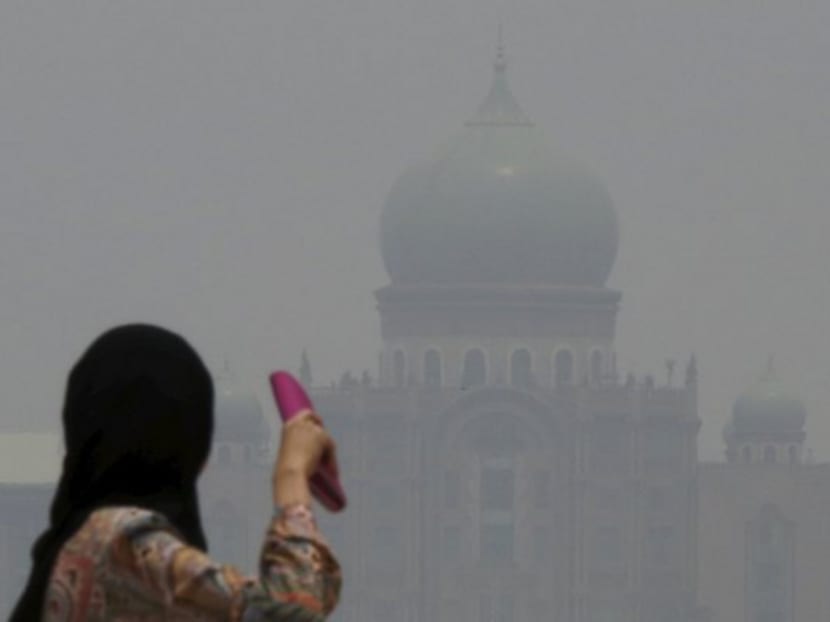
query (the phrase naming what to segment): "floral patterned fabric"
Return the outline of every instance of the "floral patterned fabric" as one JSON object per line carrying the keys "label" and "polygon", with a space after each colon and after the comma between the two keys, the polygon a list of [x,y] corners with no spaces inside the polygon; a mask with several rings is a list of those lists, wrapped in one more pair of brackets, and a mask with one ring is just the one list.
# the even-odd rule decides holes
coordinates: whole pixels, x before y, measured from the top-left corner
{"label": "floral patterned fabric", "polygon": [[162,515],[142,509],[125,507],[100,509],[92,514],[84,525],[64,546],[52,571],[43,622],[185,622],[206,621],[261,622],[323,622],[339,600],[341,581],[340,566],[318,530],[310,508],[300,505],[278,508],[266,532],[262,551],[259,577],[246,576],[234,567],[218,563],[201,551],[182,542],[171,525]]}

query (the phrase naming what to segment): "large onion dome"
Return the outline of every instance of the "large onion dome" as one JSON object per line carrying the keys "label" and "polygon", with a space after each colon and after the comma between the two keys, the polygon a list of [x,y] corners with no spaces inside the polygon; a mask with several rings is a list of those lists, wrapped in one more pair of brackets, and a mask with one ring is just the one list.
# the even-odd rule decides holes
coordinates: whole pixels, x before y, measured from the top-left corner
{"label": "large onion dome", "polygon": [[515,284],[603,286],[613,266],[618,246],[618,225],[611,198],[601,182],[582,166],[550,150],[538,129],[522,111],[508,87],[505,63],[500,49],[490,93],[461,133],[434,157],[407,170],[392,187],[381,216],[381,244],[384,263],[394,284]]}

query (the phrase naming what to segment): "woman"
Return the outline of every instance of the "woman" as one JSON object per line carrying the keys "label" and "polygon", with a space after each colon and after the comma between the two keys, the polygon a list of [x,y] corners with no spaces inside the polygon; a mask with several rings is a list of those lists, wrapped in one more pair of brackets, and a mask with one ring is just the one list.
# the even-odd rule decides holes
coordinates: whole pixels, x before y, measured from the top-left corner
{"label": "woman", "polygon": [[325,452],[335,451],[333,442],[313,415],[296,418],[284,426],[273,476],[275,513],[265,533],[259,577],[249,577],[208,557],[197,504],[196,481],[209,455],[212,432],[213,389],[209,373],[193,349],[181,337],[157,327],[130,324],[109,331],[97,339],[76,364],[69,377],[63,413],[66,452],[62,475],[51,507],[50,524],[33,548],[33,567],[28,584],[12,616],[12,622],[195,621],[238,621],[322,622],[337,603],[341,584],[340,567],[315,525],[307,481]]}

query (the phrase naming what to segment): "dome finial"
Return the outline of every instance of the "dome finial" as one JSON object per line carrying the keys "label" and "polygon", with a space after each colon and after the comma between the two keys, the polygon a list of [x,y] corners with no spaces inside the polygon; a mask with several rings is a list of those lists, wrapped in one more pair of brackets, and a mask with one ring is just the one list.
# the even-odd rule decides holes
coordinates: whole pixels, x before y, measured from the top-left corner
{"label": "dome finial", "polygon": [[496,58],[494,64],[494,73],[490,91],[472,119],[467,122],[466,126],[532,126],[533,124],[521,109],[511,93],[507,80],[502,26],[499,22]]}

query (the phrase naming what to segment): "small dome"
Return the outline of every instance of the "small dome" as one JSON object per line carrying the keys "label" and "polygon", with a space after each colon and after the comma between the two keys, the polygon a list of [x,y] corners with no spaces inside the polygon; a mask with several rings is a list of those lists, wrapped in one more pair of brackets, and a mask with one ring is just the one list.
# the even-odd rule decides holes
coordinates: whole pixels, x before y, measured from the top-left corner
{"label": "small dome", "polygon": [[271,432],[263,415],[261,405],[255,395],[239,390],[235,378],[226,365],[223,371],[216,380],[216,390],[214,412],[215,416],[214,437],[214,442],[226,442],[262,445],[270,440]]}
{"label": "small dome", "polygon": [[492,89],[474,117],[467,123],[464,131],[435,157],[406,171],[395,183],[387,199],[381,218],[381,248],[386,269],[394,283],[441,284],[476,284],[483,283],[603,286],[612,268],[618,248],[618,225],[611,199],[603,184],[582,166],[549,150],[540,131],[524,114],[509,89],[502,55],[496,63]]}
{"label": "small dome", "polygon": [[768,429],[799,429],[804,426],[806,419],[806,410],[802,401],[786,390],[771,370],[769,370],[759,381],[738,397],[733,406],[733,424],[734,428],[755,427],[762,426]]}

